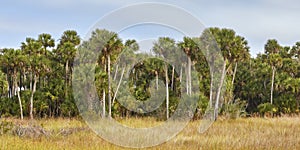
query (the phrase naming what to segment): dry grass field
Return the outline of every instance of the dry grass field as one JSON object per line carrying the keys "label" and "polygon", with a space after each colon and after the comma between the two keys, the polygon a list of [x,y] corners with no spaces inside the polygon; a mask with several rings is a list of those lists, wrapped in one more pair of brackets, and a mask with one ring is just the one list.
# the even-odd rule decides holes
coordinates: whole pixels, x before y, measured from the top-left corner
{"label": "dry grass field", "polygon": [[[190,122],[184,130],[173,139],[163,144],[146,149],[176,149],[180,150],[185,149],[193,150],[200,149],[286,149],[300,149],[300,117],[284,117],[280,118],[249,118],[233,120],[220,119],[211,126],[205,133],[201,134],[197,133],[200,121]],[[38,127],[45,132],[37,136],[35,135],[24,135],[20,137],[12,133],[0,135],[0,148],[4,150],[15,149],[29,150],[42,149],[48,150],[53,149],[76,149],[80,150],[89,149],[129,149],[127,148],[119,147],[107,142],[92,132],[84,122],[74,119],[45,119],[33,121],[25,120],[26,121],[21,121],[13,119],[6,119],[6,121],[10,121],[17,125],[24,127]],[[157,125],[162,122],[157,122],[153,119],[128,119],[120,121],[124,124],[137,127]]]}

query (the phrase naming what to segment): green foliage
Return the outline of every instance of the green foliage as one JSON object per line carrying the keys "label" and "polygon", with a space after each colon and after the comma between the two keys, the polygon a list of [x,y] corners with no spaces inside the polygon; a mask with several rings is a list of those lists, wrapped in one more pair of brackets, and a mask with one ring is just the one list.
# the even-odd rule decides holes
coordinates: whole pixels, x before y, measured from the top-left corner
{"label": "green foliage", "polygon": [[6,134],[12,131],[12,130],[14,126],[12,122],[4,120],[0,120],[0,135]]}
{"label": "green foliage", "polygon": [[260,114],[263,116],[267,113],[276,113],[277,111],[277,109],[273,104],[269,103],[264,103],[259,105],[258,104],[258,109]]}
{"label": "green foliage", "polygon": [[[210,100],[216,100],[211,96],[211,81],[213,68],[208,68],[211,63],[219,63],[216,57],[213,45],[204,42],[210,41],[214,38],[225,59],[226,77],[225,82],[224,97],[220,98],[225,101],[222,110],[223,114],[229,118],[236,118],[244,115],[258,112],[262,114],[268,113],[285,114],[299,113],[300,107],[300,62],[300,41],[293,46],[281,46],[276,39],[269,39],[265,45],[265,52],[254,57],[250,58],[249,47],[246,39],[236,34],[235,30],[216,28],[208,28],[198,37],[184,37],[180,42],[168,37],[160,37],[153,45],[152,51],[158,58],[142,59],[151,55],[143,53],[138,53],[139,45],[134,39],[123,42],[117,33],[102,29],[97,29],[91,34],[91,38],[86,41],[80,41],[80,37],[76,31],[68,30],[63,33],[57,45],[51,35],[46,33],[40,34],[37,39],[27,38],[21,45],[20,49],[10,49],[6,48],[1,51],[0,60],[2,65],[0,69],[0,117],[19,116],[22,107],[25,116],[30,116],[30,99],[33,94],[33,112],[35,117],[73,117],[79,114],[77,107],[92,110],[88,112],[96,116],[103,112],[99,109],[103,103],[107,104],[105,110],[109,111],[109,105],[116,93],[118,95],[111,105],[112,115],[116,117],[141,116],[154,116],[161,120],[165,119],[166,111],[172,115],[177,108],[181,97],[188,88],[199,89],[199,93],[194,93],[198,96],[192,98],[198,100],[195,118],[201,118],[210,104]],[[150,91],[158,90],[156,86],[156,79],[164,87],[168,82],[169,105],[167,109],[166,98],[162,104],[156,111],[145,114],[142,108],[137,112],[132,112],[128,110],[117,101],[121,99],[145,102],[152,96]],[[77,84],[81,87],[95,85],[99,101],[92,101],[82,102],[77,106],[74,99],[85,99],[86,95],[80,94],[72,89],[72,84]],[[113,84],[112,80],[118,83],[123,69],[129,77],[129,81],[121,82],[122,86],[128,86],[131,96],[123,88],[117,89],[118,84]],[[82,70],[74,70],[74,64],[82,62]],[[95,74],[95,79],[89,79],[85,77],[93,70]],[[77,83],[72,82],[74,72],[79,75]],[[185,101],[184,105],[195,107],[191,101]],[[197,87],[189,81],[200,81]],[[158,93],[167,93],[166,88],[162,88]],[[78,60],[74,60],[76,54],[83,57]],[[33,88],[33,82],[37,82],[35,91]],[[20,89],[20,104],[17,94]],[[134,103],[128,103],[128,106],[134,107]],[[91,92],[86,88],[82,88],[87,93]],[[209,53],[211,58],[206,58]],[[211,33],[212,37],[206,35]],[[212,95],[217,95],[214,91]]]}
{"label": "green foliage", "polygon": [[222,107],[223,112],[222,113],[228,118],[232,119],[236,119],[241,117],[245,117],[247,114],[246,110],[247,104],[247,102],[246,101],[237,99],[237,100],[229,102],[229,103],[224,104],[223,109]]}
{"label": "green foliage", "polygon": [[3,95],[7,94],[8,90],[7,91],[8,87],[8,83],[6,79],[5,75],[0,69],[0,97],[5,96]]}

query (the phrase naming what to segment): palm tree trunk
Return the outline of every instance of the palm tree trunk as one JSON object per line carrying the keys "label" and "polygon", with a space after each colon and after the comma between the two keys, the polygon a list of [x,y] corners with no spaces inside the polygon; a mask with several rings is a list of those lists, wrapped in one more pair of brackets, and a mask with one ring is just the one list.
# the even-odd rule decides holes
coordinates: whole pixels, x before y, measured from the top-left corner
{"label": "palm tree trunk", "polygon": [[219,86],[218,88],[216,100],[214,114],[214,120],[217,120],[218,116],[218,112],[220,99],[220,96],[222,89],[225,77],[226,71],[226,61],[224,61],[223,67],[222,74]]}
{"label": "palm tree trunk", "polygon": [[115,81],[117,76],[118,70],[119,65],[117,64],[114,76],[114,81]]}
{"label": "palm tree trunk", "polygon": [[[8,93],[7,94],[7,98],[10,98],[10,86],[9,82],[8,82],[8,86],[7,89]],[[6,78],[6,82],[7,81],[10,81],[8,79],[8,75],[9,73],[7,68]]]}
{"label": "palm tree trunk", "polygon": [[179,80],[181,84],[182,78],[182,71],[183,71],[182,67],[183,69],[182,65],[181,63],[180,71],[180,75]]}
{"label": "palm tree trunk", "polygon": [[123,67],[123,68],[120,80],[119,81],[116,91],[113,98],[113,103],[114,103],[119,89],[120,85],[122,81],[122,80],[125,70],[126,67]]}
{"label": "palm tree trunk", "polygon": [[23,86],[22,82],[23,84],[22,77],[22,72],[20,70],[19,74],[20,72],[19,81],[19,90],[23,89],[22,88],[22,84]]}
{"label": "palm tree trunk", "polygon": [[275,71],[276,69],[273,65],[272,68],[272,78],[271,89],[270,102],[272,105],[273,103],[273,95],[274,85]]}
{"label": "palm tree trunk", "polygon": [[189,94],[189,74],[188,67],[189,69],[188,64],[186,64],[186,69],[185,67],[186,75],[186,90],[188,96]]}
{"label": "palm tree trunk", "polygon": [[15,89],[18,88],[14,86],[14,81],[15,83],[13,76],[11,81],[12,89],[12,96],[11,94],[12,97],[15,96]]}
{"label": "palm tree trunk", "polygon": [[32,80],[33,76],[31,71],[30,76],[30,86],[29,84],[30,88],[29,86],[30,91],[32,91],[32,86],[33,78]]}
{"label": "palm tree trunk", "polygon": [[24,86],[24,90],[27,90],[26,80],[27,82],[26,74],[25,73],[21,74],[23,75],[23,83],[25,83]]}
{"label": "palm tree trunk", "polygon": [[108,67],[107,65],[108,71],[107,70],[108,74],[108,101],[109,107],[108,105],[109,109],[109,117],[113,116],[112,115],[111,109],[112,105],[111,101],[112,103],[111,96],[111,86],[110,75],[111,77],[110,72],[110,55],[108,55],[107,58],[108,62],[107,60],[108,64],[107,62]]}
{"label": "palm tree trunk", "polygon": [[156,90],[158,90],[158,73],[159,72],[155,71],[156,75]]}
{"label": "palm tree trunk", "polygon": [[[23,112],[22,103],[19,90],[17,90],[17,94],[19,103],[20,111],[21,120],[23,120]],[[14,85],[15,87],[19,87],[18,86],[16,79],[15,78]]]}
{"label": "palm tree trunk", "polygon": [[165,80],[166,84],[165,82],[166,86],[166,118],[169,119],[169,96],[168,81],[168,67],[166,63],[165,68]]}
{"label": "palm tree trunk", "polygon": [[209,105],[210,103],[209,107],[212,108],[213,108],[213,87],[214,89],[213,84],[214,74],[213,73],[214,71],[211,72],[211,76],[210,89],[210,94]]}
{"label": "palm tree trunk", "polygon": [[105,109],[106,105],[105,107],[106,103],[105,99],[106,97],[105,88],[103,88],[103,92],[102,103],[103,104],[102,109],[102,118],[104,118],[106,114],[106,107]]}
{"label": "palm tree trunk", "polygon": [[67,59],[65,67],[65,99],[67,99],[68,93],[68,70],[69,66],[68,68],[69,64],[69,62]]}
{"label": "palm tree trunk", "polygon": [[189,95],[193,94],[192,93],[192,83],[191,79],[192,81],[191,76],[191,59],[192,58],[188,57],[188,66],[189,68],[188,69],[189,73],[188,71],[188,75],[189,81],[188,79],[189,83],[188,81],[189,87]]}
{"label": "palm tree trunk", "polygon": [[172,75],[171,88],[172,90],[174,87],[174,78],[175,68],[176,67],[172,66]]}
{"label": "palm tree trunk", "polygon": [[31,93],[30,102],[30,118],[33,119],[33,103],[34,93],[36,92],[36,88],[37,80],[38,79],[36,75],[34,75],[34,81],[33,88]]}
{"label": "palm tree trunk", "polygon": [[235,66],[232,80],[232,87],[234,83],[237,70],[237,67],[238,63],[236,61]]}

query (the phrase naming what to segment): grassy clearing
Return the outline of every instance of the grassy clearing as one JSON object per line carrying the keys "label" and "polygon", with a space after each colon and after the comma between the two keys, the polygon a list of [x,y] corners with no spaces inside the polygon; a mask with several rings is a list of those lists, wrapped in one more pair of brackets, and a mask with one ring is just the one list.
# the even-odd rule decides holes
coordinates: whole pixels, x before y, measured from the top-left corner
{"label": "grassy clearing", "polygon": [[[220,119],[209,128],[204,134],[197,133],[200,122],[198,121],[191,122],[182,132],[173,139],[161,145],[147,149],[300,149],[300,117],[285,117],[283,118],[270,118],[266,119],[262,118],[252,118],[232,120],[224,120]],[[90,130],[80,130],[67,134],[59,134],[62,130],[67,131],[67,129],[88,128],[84,122],[73,119],[45,119],[34,121],[23,121],[8,119],[16,124],[22,124],[22,126],[37,125],[41,126],[46,130],[51,130],[53,134],[50,136],[43,136],[31,138],[27,137],[20,137],[9,134],[0,136],[0,148],[3,149],[72,149],[124,149],[124,148],[116,146],[105,141],[99,137]],[[148,127],[157,125],[161,123],[149,118],[147,119],[130,119],[120,121],[128,126],[141,127]]]}

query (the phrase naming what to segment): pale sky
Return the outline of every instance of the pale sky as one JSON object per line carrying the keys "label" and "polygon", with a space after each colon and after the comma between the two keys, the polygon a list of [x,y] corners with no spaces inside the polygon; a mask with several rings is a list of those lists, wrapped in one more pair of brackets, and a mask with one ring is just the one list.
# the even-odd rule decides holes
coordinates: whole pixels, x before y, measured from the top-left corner
{"label": "pale sky", "polygon": [[19,47],[26,37],[32,37],[37,38],[38,34],[43,33],[50,33],[57,41],[64,30],[73,29],[79,33],[81,37],[85,37],[91,26],[92,26],[105,15],[121,7],[144,2],[157,2],[175,5],[184,9],[193,15],[203,23],[205,27],[213,27],[230,28],[235,30],[237,34],[245,37],[249,43],[251,54],[255,55],[260,52],[263,52],[264,45],[268,39],[274,38],[278,40],[282,45],[291,46],[298,41],[300,41],[300,1],[292,0],[225,0],[187,0],[183,1],[167,0],[154,1],[144,0],[140,1],[136,0],[124,0],[120,1],[112,0],[23,0],[0,0],[0,48],[15,48]]}

